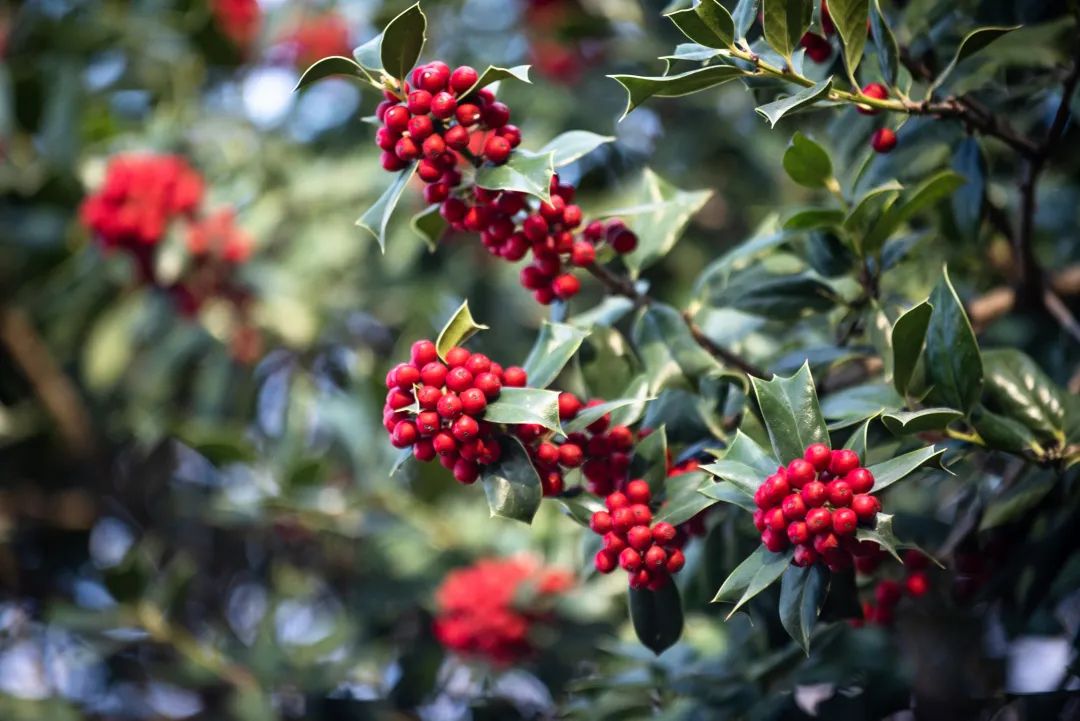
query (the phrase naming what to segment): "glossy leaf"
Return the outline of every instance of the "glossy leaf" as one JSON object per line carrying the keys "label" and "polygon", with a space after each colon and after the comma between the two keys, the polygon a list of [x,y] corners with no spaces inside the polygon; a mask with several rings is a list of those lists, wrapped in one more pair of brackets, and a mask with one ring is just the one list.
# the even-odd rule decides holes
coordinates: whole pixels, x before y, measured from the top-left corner
{"label": "glossy leaf", "polygon": [[884,14],[881,9],[880,0],[872,0],[872,6],[870,15],[871,31],[882,76],[890,86],[896,86],[900,64],[898,44]]}
{"label": "glossy leaf", "polygon": [[721,502],[735,505],[748,512],[754,512],[757,508],[752,496],[747,494],[738,486],[728,483],[718,483],[711,480],[699,486],[697,492],[716,502]]}
{"label": "glossy leaf", "polygon": [[970,419],[973,427],[989,448],[1020,454],[1042,455],[1043,449],[1032,430],[1016,419],[990,411],[979,403],[970,412]]}
{"label": "glossy leaf", "polygon": [[903,400],[888,384],[879,382],[870,382],[837,391],[829,394],[821,404],[822,414],[829,419],[863,419],[878,415],[884,411],[899,410],[904,404]]}
{"label": "glossy leaf", "polygon": [[950,170],[945,170],[934,175],[914,189],[911,196],[892,205],[873,225],[863,240],[863,248],[866,253],[876,253],[901,225],[921,211],[932,206],[950,195],[965,182],[963,177]]}
{"label": "glossy leaf", "polygon": [[1055,487],[1056,479],[1052,473],[1044,472],[1030,475],[987,505],[983,512],[979,527],[980,531],[1004,525],[1021,518],[1029,511],[1036,507]]}
{"label": "glossy leaf", "polygon": [[809,654],[810,638],[829,587],[829,574],[821,563],[816,563],[808,567],[789,566],[782,576],[779,604],[779,613],[781,622],[787,632],[799,645],[808,656]]}
{"label": "glossy leaf", "polygon": [[592,516],[595,512],[605,510],[605,505],[593,497],[584,494],[573,498],[555,498],[556,501],[570,518],[582,526],[589,528]]}
{"label": "glossy leaf", "polygon": [[517,439],[503,435],[499,440],[502,450],[499,462],[482,468],[482,480],[491,515],[531,523],[542,497],[542,486],[538,475],[525,449]]}
{"label": "glossy leaf", "polygon": [[388,225],[391,217],[405,189],[416,170],[416,166],[414,163],[410,168],[401,171],[390,185],[373,205],[356,221],[356,225],[362,228],[373,235],[378,242],[381,250],[385,253],[385,242]]}
{"label": "glossy leaf", "polygon": [[486,164],[477,170],[475,178],[476,185],[482,188],[493,190],[511,190],[526,193],[546,202],[550,200],[550,181],[554,173],[553,152],[537,153],[516,149],[505,164],[497,166]]}
{"label": "glossy leaf", "polygon": [[436,341],[436,349],[439,357],[445,360],[447,352],[452,348],[463,344],[476,333],[482,330],[487,330],[489,326],[479,323],[474,319],[468,306],[468,301],[464,301],[453,314],[441,330]]}
{"label": "glossy leaf", "polygon": [[899,435],[907,435],[931,431],[939,431],[945,429],[950,423],[961,418],[965,415],[959,411],[948,408],[928,408],[915,411],[899,411],[882,414],[882,420],[885,426],[893,433]]}
{"label": "glossy leaf", "polygon": [[641,643],[658,655],[678,641],[683,629],[683,616],[680,596],[677,585],[670,581],[656,591],[629,588],[629,606],[632,623],[636,634]]}
{"label": "glossy leaf", "polygon": [[778,579],[789,565],[793,554],[791,549],[781,553],[773,553],[760,544],[754,552],[735,568],[723,583],[713,599],[712,603],[731,603],[735,605],[726,617],[729,618],[746,603]]}
{"label": "glossy leaf", "polygon": [[897,180],[890,180],[866,191],[859,198],[845,220],[844,227],[851,231],[862,231],[869,227],[882,211],[889,209],[904,187]]}
{"label": "glossy leaf", "polygon": [[718,500],[698,492],[706,482],[709,487],[718,485],[702,473],[692,472],[669,478],[665,481],[666,501],[654,518],[654,522],[667,522],[676,526],[689,520],[716,503]]}
{"label": "glossy leaf", "polygon": [[683,376],[694,377],[716,367],[717,362],[694,341],[679,312],[670,306],[659,304],[653,304],[641,310],[632,330],[632,337],[649,374],[651,392],[655,392],[680,380]]}
{"label": "glossy leaf", "polygon": [[370,81],[368,74],[360,65],[350,58],[339,56],[331,56],[320,59],[305,70],[294,88],[294,92],[303,88],[319,80],[336,75],[345,75]]}
{"label": "glossy leaf", "polygon": [[960,62],[985,48],[999,38],[1021,27],[1022,26],[993,26],[978,28],[968,33],[961,41],[953,57],[949,63],[933,82],[927,92],[928,97],[943,84],[946,79]]}
{"label": "glossy leaf", "polygon": [[727,10],[715,0],[704,0],[695,7],[670,13],[666,15],[687,38],[700,45],[711,48],[718,49],[729,47],[734,42],[734,22]]}
{"label": "glossy leaf", "polygon": [[386,73],[403,83],[408,73],[415,65],[420,56],[426,40],[426,18],[418,3],[413,5],[392,19],[383,32],[380,47],[380,58],[382,66]]}
{"label": "glossy leaf", "polygon": [[590,425],[604,416],[614,411],[650,401],[656,398],[623,398],[602,403],[591,407],[583,408],[575,418],[562,424],[566,433],[582,432]]}
{"label": "glossy leaf", "polygon": [[545,388],[551,384],[574,355],[589,332],[574,326],[544,321],[537,338],[523,366],[527,373],[529,386],[535,388]]}
{"label": "glossy leaf", "polygon": [[869,0],[831,0],[828,4],[829,13],[836,28],[842,40],[844,49],[844,58],[849,77],[855,78],[856,70],[862,59],[867,36],[867,28],[869,16]]}
{"label": "glossy leaf", "polygon": [[532,83],[529,77],[530,65],[525,64],[506,68],[492,66],[488,66],[480,75],[476,83],[467,91],[460,96],[465,97],[478,90],[499,81],[512,79],[527,83]]}
{"label": "glossy leaf", "polygon": [[417,235],[424,239],[430,252],[435,252],[449,225],[441,214],[439,205],[433,205],[413,216],[410,222],[410,226]]}
{"label": "glossy leaf", "polygon": [[735,27],[733,18],[727,9],[717,0],[701,0],[694,9],[709,29],[727,45],[733,45],[735,38]]}
{"label": "glossy leaf", "polygon": [[[811,267],[820,275],[831,278],[838,278],[851,272],[855,262],[855,256],[836,233],[825,231],[808,233],[807,240],[807,260]],[[830,288],[829,295],[831,299],[834,295]]]}
{"label": "glossy leaf", "polygon": [[892,327],[891,335],[893,379],[894,387],[901,396],[907,396],[907,389],[922,351],[933,308],[929,301],[923,301],[902,314]]}
{"label": "glossy leaf", "polygon": [[926,369],[928,382],[934,386],[934,396],[944,405],[967,412],[978,401],[983,383],[983,370],[978,343],[964,309],[950,281],[947,270],[943,270],[942,278],[933,292],[929,301],[933,308],[926,334]]}
{"label": "glossy leaf", "polygon": [[667,472],[668,452],[667,435],[665,426],[660,426],[642,440],[638,441],[634,448],[630,469],[630,478],[643,478],[648,484],[654,496],[663,493]]}
{"label": "glossy leaf", "polygon": [[792,138],[783,156],[783,166],[789,177],[800,185],[812,188],[824,188],[833,175],[832,165],[828,154],[823,147],[800,132],[796,132]]}
{"label": "glossy leaf", "polygon": [[903,546],[895,536],[892,526],[893,516],[889,514],[877,513],[873,526],[869,528],[863,527],[858,528],[856,532],[856,539],[863,541],[871,541],[877,544],[899,562],[903,562],[896,549]]}
{"label": "glossy leaf", "polygon": [[827,428],[819,406],[816,390],[808,363],[804,363],[797,373],[787,378],[776,376],[769,381],[751,377],[751,382],[765,421],[774,452],[778,460],[783,463],[802,456],[805,448],[814,443],[830,443]]}
{"label": "glossy leaf", "polygon": [[812,105],[828,95],[833,79],[829,77],[810,87],[805,88],[791,95],[758,107],[754,110],[767,120],[771,127],[775,127],[776,123],[785,115]]}
{"label": "glossy leaf", "polygon": [[795,213],[784,222],[784,229],[799,231],[839,227],[843,223],[845,216],[844,212],[838,209],[824,208],[811,208]]}
{"label": "glossy leaf", "polygon": [[874,475],[875,481],[871,493],[877,493],[906,477],[920,468],[930,464],[935,464],[942,469],[941,460],[946,449],[939,449],[933,446],[928,446],[868,467],[869,471]]}
{"label": "glossy leaf", "polygon": [[987,167],[979,142],[974,136],[965,139],[958,144],[952,156],[952,168],[965,179],[965,183],[951,196],[953,215],[958,229],[964,238],[970,241],[977,239],[981,223],[985,196]]}
{"label": "glossy leaf", "polygon": [[763,0],[763,22],[765,39],[774,50],[785,58],[790,58],[795,49],[799,47],[799,43],[803,35],[809,28],[813,9],[811,0]]}
{"label": "glossy leaf", "polygon": [[559,419],[558,392],[533,388],[503,387],[499,397],[488,405],[484,414],[484,420],[492,423],[515,424],[536,424],[553,431],[562,432]]}
{"label": "glossy leaf", "polygon": [[745,38],[747,33],[757,19],[761,0],[739,0],[732,14],[736,38]]}
{"label": "glossy leaf", "polygon": [[615,141],[613,136],[605,136],[582,130],[572,130],[563,133],[551,140],[539,151],[540,155],[553,153],[553,166],[557,168],[567,165],[587,155],[600,146]]}
{"label": "glossy leaf", "polygon": [[831,310],[837,303],[838,297],[829,285],[809,274],[795,275],[763,275],[754,272],[742,280],[737,279],[729,284],[716,298],[719,303],[744,312],[776,320],[791,321],[813,314]]}
{"label": "glossy leaf", "polygon": [[628,92],[628,104],[620,120],[648,99],[654,96],[664,98],[680,97],[722,84],[746,75],[746,71],[734,66],[726,65],[714,65],[674,75],[660,76],[612,75],[608,76],[620,83]]}
{"label": "glossy leaf", "polygon": [[985,352],[982,357],[986,376],[983,392],[983,402],[997,411],[1023,424],[1041,438],[1065,445],[1065,393],[1049,378],[1029,356],[1014,349],[999,349]]}

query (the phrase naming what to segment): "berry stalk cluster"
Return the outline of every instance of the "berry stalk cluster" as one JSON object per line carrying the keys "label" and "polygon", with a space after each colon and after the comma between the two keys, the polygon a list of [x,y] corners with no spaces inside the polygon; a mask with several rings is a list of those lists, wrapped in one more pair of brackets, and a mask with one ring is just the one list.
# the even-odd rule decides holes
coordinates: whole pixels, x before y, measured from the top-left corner
{"label": "berry stalk cluster", "polygon": [[[912,549],[905,552],[903,559],[904,575],[902,581],[889,578],[880,580],[874,585],[873,600],[867,599],[862,604],[864,623],[890,627],[895,619],[895,609],[905,596],[914,599],[924,597],[931,587],[928,574],[929,558],[919,551]],[[859,573],[868,575],[874,573],[887,555],[878,545],[863,541],[863,545],[872,546],[862,557],[856,558],[856,569]],[[856,627],[862,623],[855,622]]]}

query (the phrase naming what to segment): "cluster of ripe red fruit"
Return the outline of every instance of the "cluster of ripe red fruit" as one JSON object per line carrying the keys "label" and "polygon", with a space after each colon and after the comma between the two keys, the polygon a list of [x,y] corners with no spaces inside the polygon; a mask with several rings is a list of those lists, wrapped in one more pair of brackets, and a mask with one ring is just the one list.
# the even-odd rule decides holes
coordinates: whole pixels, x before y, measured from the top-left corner
{"label": "cluster of ripe red fruit", "polygon": [[653,516],[649,503],[652,499],[648,483],[641,479],[628,481],[623,492],[618,491],[608,494],[605,500],[607,511],[597,511],[591,517],[590,528],[603,538],[603,547],[594,558],[595,569],[607,575],[620,566],[628,573],[630,586],[636,589],[656,590],[664,586],[673,574],[681,570],[685,563],[678,531],[672,524],[663,521],[652,524]]}
{"label": "cluster of ripe red fruit", "polygon": [[[862,606],[864,622],[884,626],[892,625],[897,605],[905,595],[912,598],[922,597],[929,591],[930,585],[927,570],[930,560],[922,553],[913,549],[905,552],[903,560],[905,575],[903,582],[891,579],[880,580],[874,587],[874,600],[864,600]],[[875,546],[877,554],[855,559],[858,572],[868,574],[874,571],[886,555],[880,548]],[[862,625],[859,621],[852,625]]]}
{"label": "cluster of ripe red fruit", "polygon": [[393,445],[398,448],[411,448],[415,459],[426,462],[438,458],[441,464],[452,471],[455,479],[464,484],[471,484],[478,478],[480,466],[496,462],[501,454],[501,448],[493,433],[494,427],[482,419],[488,404],[497,399],[503,387],[525,387],[527,380],[527,373],[520,367],[504,368],[484,355],[457,346],[447,351],[444,362],[439,358],[435,344],[429,340],[420,340],[412,345],[410,361],[396,365],[386,376],[387,396],[383,411],[383,422]]}
{"label": "cluster of ripe red fruit", "polygon": [[874,551],[854,539],[859,524],[872,524],[882,505],[871,493],[875,480],[870,471],[860,466],[859,455],[848,449],[832,451],[825,444],[817,443],[805,448],[804,457],[795,459],[765,480],[755,493],[754,500],[759,509],[754,512],[754,522],[767,549],[779,553],[795,545],[793,564],[804,567],[821,560],[831,571],[839,571],[852,566],[852,557]]}

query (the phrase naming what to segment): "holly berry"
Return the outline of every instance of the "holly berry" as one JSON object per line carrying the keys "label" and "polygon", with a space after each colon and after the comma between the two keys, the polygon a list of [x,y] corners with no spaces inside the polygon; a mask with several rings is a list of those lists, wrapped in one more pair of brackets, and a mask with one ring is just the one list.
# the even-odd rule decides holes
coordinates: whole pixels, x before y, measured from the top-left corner
{"label": "holly berry", "polygon": [[897,145],[897,137],[895,131],[889,128],[880,128],[874,132],[871,138],[871,146],[874,151],[880,154],[886,154],[892,151]]}
{"label": "holly berry", "polygon": [[[878,100],[882,100],[888,97],[888,92],[885,86],[879,83],[874,82],[862,87],[861,94],[866,97]],[[877,109],[866,105],[857,105],[857,111],[865,115],[874,115],[881,111]]]}

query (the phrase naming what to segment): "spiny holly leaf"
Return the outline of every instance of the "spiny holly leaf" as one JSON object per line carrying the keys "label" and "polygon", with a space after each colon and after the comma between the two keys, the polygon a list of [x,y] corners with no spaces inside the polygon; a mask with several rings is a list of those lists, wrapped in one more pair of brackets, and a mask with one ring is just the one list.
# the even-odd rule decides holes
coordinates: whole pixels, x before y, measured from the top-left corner
{"label": "spiny holly leaf", "polygon": [[758,107],[754,110],[767,120],[771,127],[775,127],[776,123],[784,116],[789,113],[812,105],[828,95],[831,88],[832,78],[830,77],[791,95]]}
{"label": "spiny holly leaf", "polygon": [[677,310],[664,304],[652,304],[643,308],[632,329],[632,337],[647,371],[650,393],[672,385],[685,384],[685,378],[698,376],[717,367],[716,361],[696,344]]}
{"label": "spiny holly leaf", "polygon": [[480,75],[477,81],[467,92],[462,94],[461,97],[465,97],[474,92],[482,88],[505,79],[513,79],[527,83],[531,83],[529,77],[530,65],[519,65],[508,68],[489,66]]}
{"label": "spiny holly leaf", "polygon": [[882,418],[883,424],[893,433],[899,435],[907,435],[945,429],[952,422],[963,417],[964,413],[948,408],[927,408],[914,411],[902,411],[883,413]]}
{"label": "spiny holly leaf", "polygon": [[935,462],[940,469],[945,470],[940,461],[946,449],[938,449],[933,446],[928,446],[868,467],[875,479],[872,492],[877,493],[881,491],[924,466]]}
{"label": "spiny holly leaf", "polygon": [[828,154],[823,147],[800,132],[796,132],[792,138],[783,156],[783,166],[789,177],[797,183],[806,187],[815,188],[824,188],[833,176],[832,165]]}
{"label": "spiny holly leaf", "polygon": [[891,333],[891,344],[893,355],[893,379],[894,387],[901,396],[906,396],[909,384],[922,351],[933,308],[929,301],[924,301],[902,314],[893,325]]}
{"label": "spiny holly leaf", "polygon": [[370,77],[363,67],[351,59],[343,56],[330,56],[317,61],[304,71],[293,90],[295,92],[319,80],[335,75],[345,75],[371,81]]}
{"label": "spiny holly leaf", "polygon": [[574,326],[544,321],[539,334],[523,366],[527,373],[530,387],[545,388],[550,385],[577,351],[589,332]]}
{"label": "spiny holly leaf", "polygon": [[734,22],[727,10],[715,0],[703,0],[696,7],[670,13],[666,15],[690,40],[706,47],[720,49],[733,45],[735,31]]}
{"label": "spiny holly leaf", "polygon": [[899,562],[903,563],[897,551],[897,547],[904,547],[894,534],[892,526],[893,516],[889,514],[878,513],[875,518],[873,528],[859,527],[856,532],[856,539],[862,541],[866,540],[874,542],[891,555]]}
{"label": "spiny holly leaf", "polygon": [[356,225],[371,233],[377,240],[381,250],[385,253],[385,241],[388,224],[404,190],[416,169],[416,163],[398,174],[391,184],[374,204],[356,221]]}
{"label": "spiny holly leaf", "polygon": [[555,168],[562,167],[590,153],[601,145],[612,142],[615,138],[581,130],[572,130],[563,133],[551,140],[540,150],[539,154],[553,153],[553,164]]}
{"label": "spiny holly leaf", "polygon": [[565,423],[563,427],[566,433],[582,432],[590,425],[606,415],[622,408],[645,403],[656,399],[653,397],[645,397],[643,398],[624,398],[606,402],[582,409],[573,419]]}
{"label": "spiny holly leaf", "polygon": [[790,59],[805,32],[809,29],[813,7],[811,0],[764,0],[763,9],[764,36],[769,45],[778,53],[786,59]]}
{"label": "spiny holly leaf", "polygon": [[780,464],[778,460],[771,456],[752,439],[741,431],[736,431],[735,437],[724,456],[711,464],[703,466],[703,470],[716,476],[723,481],[728,481],[737,487],[745,494],[751,497],[767,476],[773,473]]}
{"label": "spiny holly leaf", "polygon": [[779,604],[779,613],[782,625],[805,652],[809,656],[810,638],[829,587],[830,575],[819,562],[807,567],[788,566],[782,577]]}
{"label": "spiny holly leaf", "polygon": [[503,387],[500,392],[499,398],[488,405],[484,414],[484,420],[492,423],[515,424],[536,424],[561,434],[562,432],[559,419],[558,392],[531,388]]}
{"label": "spiny holly leaf", "polygon": [[620,121],[650,97],[670,98],[683,96],[716,86],[746,75],[747,72],[738,67],[727,65],[714,65],[675,75],[659,76],[612,75],[608,76],[623,85],[628,94],[628,103]]}
{"label": "spiny holly leaf", "polygon": [[714,598],[712,603],[735,603],[727,618],[729,619],[742,606],[770,585],[782,575],[790,563],[794,552],[790,549],[781,553],[773,553],[761,545],[737,567],[732,572],[723,583]]}
{"label": "spiny holly leaf", "polygon": [[592,516],[595,512],[606,510],[604,504],[592,497],[584,494],[573,498],[555,498],[556,501],[570,518],[580,525],[586,528],[590,526]]}
{"label": "spiny holly leaf", "polygon": [[841,37],[844,47],[844,57],[849,77],[855,79],[855,72],[862,58],[867,36],[867,27],[869,16],[869,0],[832,0],[828,5],[830,15]]}
{"label": "spiny holly leaf", "polygon": [[666,479],[665,485],[667,498],[655,517],[654,522],[667,522],[676,526],[689,520],[713,505],[719,500],[699,491],[706,487],[715,487],[720,486],[703,473],[691,472]]}
{"label": "spiny holly leaf", "polygon": [[758,509],[752,496],[746,494],[743,489],[733,484],[718,483],[710,480],[698,486],[697,492],[715,502],[721,502],[735,505],[751,513]]}
{"label": "spiny holly leaf", "polygon": [[430,252],[435,252],[441,239],[450,226],[441,215],[439,205],[433,205],[413,216],[410,222],[410,226],[426,243]]}
{"label": "spiny holly leaf", "polygon": [[500,459],[497,463],[484,467],[482,474],[482,481],[492,516],[498,516],[530,523],[538,508],[542,497],[542,488],[540,480],[527,452],[517,439],[507,436],[499,437],[501,449]]}
{"label": "spiny holly leaf", "polygon": [[751,382],[767,427],[774,452],[778,460],[783,463],[802,456],[805,448],[814,443],[830,443],[828,431],[822,414],[808,361],[804,363],[795,375],[785,378],[778,376],[769,381],[751,377]]}
{"label": "spiny holly leaf", "polygon": [[941,86],[958,63],[980,51],[1002,36],[1022,27],[1018,26],[994,26],[978,28],[968,33],[961,41],[954,56],[950,62],[932,83],[927,92],[928,98]]}
{"label": "spiny holly leaf", "polygon": [[505,164],[496,166],[488,164],[478,169],[475,178],[476,185],[482,188],[493,190],[510,190],[526,193],[534,196],[545,202],[550,202],[550,182],[554,173],[553,152],[534,153],[520,149],[516,149]]}
{"label": "spiny holly leaf", "polygon": [[447,352],[455,346],[460,346],[477,332],[482,330],[486,330],[490,327],[476,322],[471,313],[466,299],[458,308],[443,327],[436,340],[436,349],[439,357],[445,360]]}
{"label": "spiny holly leaf", "polygon": [[947,270],[943,269],[942,277],[929,299],[933,309],[926,333],[926,369],[928,382],[934,386],[933,396],[946,406],[968,412],[979,399],[984,379],[983,368],[978,343],[963,306],[952,285]]}
{"label": "spiny holly leaf", "polygon": [[409,71],[413,68],[419,58],[426,40],[426,18],[418,3],[413,5],[392,19],[383,32],[379,47],[381,64],[386,73],[403,84]]}
{"label": "spiny holly leaf", "polygon": [[644,645],[658,655],[671,646],[679,639],[683,628],[683,616],[680,597],[676,583],[669,581],[657,591],[630,588],[629,593],[629,604],[631,619],[637,636]]}

